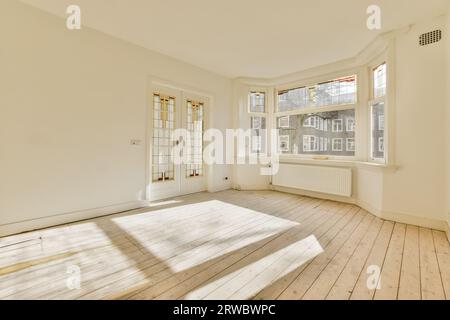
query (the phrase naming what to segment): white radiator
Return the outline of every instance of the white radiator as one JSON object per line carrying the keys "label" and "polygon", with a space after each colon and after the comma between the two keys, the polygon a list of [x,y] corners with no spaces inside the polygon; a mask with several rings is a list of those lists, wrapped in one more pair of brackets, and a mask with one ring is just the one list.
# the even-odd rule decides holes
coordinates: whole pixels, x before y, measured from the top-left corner
{"label": "white radiator", "polygon": [[340,168],[316,166],[312,166],[291,164],[280,164],[279,170],[277,174],[273,176],[272,184],[275,186],[287,187],[335,195],[350,197],[352,194],[352,170],[349,168]]}

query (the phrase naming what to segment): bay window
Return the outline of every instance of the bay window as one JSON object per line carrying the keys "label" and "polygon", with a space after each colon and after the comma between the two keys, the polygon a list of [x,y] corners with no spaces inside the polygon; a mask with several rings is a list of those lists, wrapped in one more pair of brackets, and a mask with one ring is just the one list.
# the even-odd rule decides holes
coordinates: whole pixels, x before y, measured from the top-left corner
{"label": "bay window", "polygon": [[[356,124],[355,113],[355,108],[357,100],[357,82],[356,75],[352,75],[304,87],[279,91],[275,115],[277,129],[280,137],[279,141],[280,145],[279,150],[282,154],[312,156],[318,155],[325,156],[355,157],[355,128]],[[346,146],[347,142],[351,145]]]}
{"label": "bay window", "polygon": [[[386,117],[388,74],[387,64],[383,62],[362,66],[358,69],[362,75],[363,70],[370,70],[370,77],[363,77],[362,85],[370,90],[362,90],[366,100],[369,100],[369,110],[365,102],[358,104],[358,79],[356,75],[345,76],[322,82],[302,86],[282,87],[278,91],[275,87],[274,101],[270,98],[270,108],[267,107],[267,95],[262,91],[249,91],[249,110],[252,133],[252,152],[268,152],[266,135],[263,137],[261,132],[274,129],[278,131],[278,145],[273,146],[283,156],[289,156],[290,160],[296,156],[300,158],[340,160],[352,160],[366,162],[386,163],[388,142],[386,137],[387,121]],[[387,60],[378,58],[378,62]]]}

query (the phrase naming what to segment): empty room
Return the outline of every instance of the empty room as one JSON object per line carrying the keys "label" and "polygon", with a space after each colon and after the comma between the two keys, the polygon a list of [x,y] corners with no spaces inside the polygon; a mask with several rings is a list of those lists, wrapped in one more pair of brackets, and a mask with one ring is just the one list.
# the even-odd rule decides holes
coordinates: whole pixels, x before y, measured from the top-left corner
{"label": "empty room", "polygon": [[[450,0],[190,0],[0,0],[0,300],[145,300],[156,307],[167,299],[173,315],[195,316],[263,313],[272,317],[294,300],[322,300],[391,300],[450,300]],[[234,301],[224,309],[210,309],[207,300]],[[198,303],[196,309],[179,303]]]}

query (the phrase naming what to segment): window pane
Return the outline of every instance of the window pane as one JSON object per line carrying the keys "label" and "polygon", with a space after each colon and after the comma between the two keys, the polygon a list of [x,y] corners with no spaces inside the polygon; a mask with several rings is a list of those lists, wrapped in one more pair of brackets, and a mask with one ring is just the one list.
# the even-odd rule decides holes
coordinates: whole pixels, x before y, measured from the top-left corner
{"label": "window pane", "polygon": [[[277,126],[279,133],[279,151],[284,154],[317,155],[346,156],[355,156],[355,109],[347,110],[308,114],[279,117],[277,119]],[[350,127],[346,126],[347,123],[352,123]]]}
{"label": "window pane", "polygon": [[163,96],[158,94],[154,94],[153,99],[153,124],[152,167],[152,178],[153,182],[156,182],[170,180],[174,180],[174,165],[171,159],[172,145],[170,139],[170,137],[174,129],[175,121],[175,98]]}
{"label": "window pane", "polygon": [[373,73],[374,81],[373,79],[374,85],[374,98],[377,98],[382,97],[386,95],[386,82],[387,84],[386,76],[387,78],[386,69],[386,64],[382,64],[374,70],[374,75]]}
{"label": "window pane", "polygon": [[265,113],[265,93],[261,92],[251,92],[250,95],[250,112],[257,113]]}
{"label": "window pane", "polygon": [[186,164],[185,173],[186,177],[189,178],[203,176],[203,132],[204,110],[204,104],[200,102],[187,101],[187,121],[186,125],[190,135],[190,147],[186,149],[187,156],[189,160]]}
{"label": "window pane", "polygon": [[264,117],[251,117],[251,152],[254,153],[260,153],[265,152],[266,138],[266,118]]}
{"label": "window pane", "polygon": [[356,76],[349,76],[318,84],[312,86],[280,91],[278,94],[278,112],[290,111],[295,110],[314,107],[318,107],[334,105],[339,105],[352,104],[356,103],[357,97],[357,82]]}
{"label": "window pane", "polygon": [[384,102],[375,104],[371,108],[371,116],[372,148],[372,159],[384,159],[385,155],[384,148],[384,126],[385,106]]}
{"label": "window pane", "polygon": [[308,89],[306,88],[298,88],[295,89],[279,92],[278,97],[278,110],[279,112],[295,110],[305,108],[307,108],[309,104]]}

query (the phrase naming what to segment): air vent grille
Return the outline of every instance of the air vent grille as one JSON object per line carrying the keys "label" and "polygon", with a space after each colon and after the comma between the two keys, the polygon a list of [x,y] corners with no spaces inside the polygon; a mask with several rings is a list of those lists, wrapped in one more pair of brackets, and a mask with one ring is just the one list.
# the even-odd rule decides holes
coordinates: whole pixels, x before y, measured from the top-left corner
{"label": "air vent grille", "polygon": [[420,46],[424,46],[438,42],[442,39],[442,31],[440,30],[435,30],[421,35],[419,38],[419,42]]}

